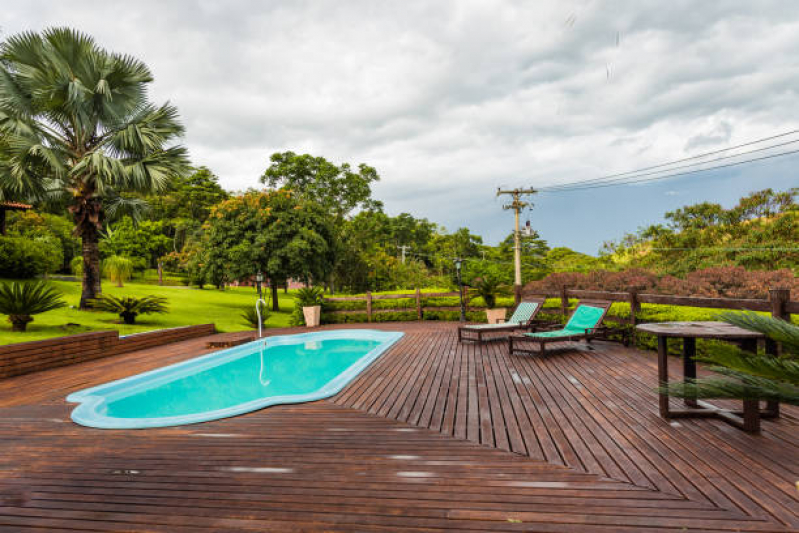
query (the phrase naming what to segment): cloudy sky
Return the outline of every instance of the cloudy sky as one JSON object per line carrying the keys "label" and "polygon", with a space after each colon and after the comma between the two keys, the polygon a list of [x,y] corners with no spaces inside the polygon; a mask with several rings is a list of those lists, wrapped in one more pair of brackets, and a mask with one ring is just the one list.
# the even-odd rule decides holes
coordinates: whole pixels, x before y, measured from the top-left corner
{"label": "cloudy sky", "polygon": [[[366,163],[376,167],[383,178],[374,191],[392,215],[403,211],[428,218],[452,230],[465,225],[494,243],[511,231],[512,217],[495,197],[497,186],[543,186],[622,172],[711,151],[799,128],[799,4],[796,0],[546,1],[356,1],[164,0],[110,1],[4,0],[0,26],[4,35],[66,24],[93,35],[105,48],[136,55],[154,71],[153,100],[177,104],[188,130],[185,141],[196,164],[210,166],[229,190],[256,186],[272,152],[287,150],[321,155],[336,162]],[[537,195],[534,209],[525,215],[549,242],[595,254],[602,242],[661,219],[666,210],[705,199],[730,204],[741,195],[760,188],[799,185],[796,155],[761,163],[641,185]]]}

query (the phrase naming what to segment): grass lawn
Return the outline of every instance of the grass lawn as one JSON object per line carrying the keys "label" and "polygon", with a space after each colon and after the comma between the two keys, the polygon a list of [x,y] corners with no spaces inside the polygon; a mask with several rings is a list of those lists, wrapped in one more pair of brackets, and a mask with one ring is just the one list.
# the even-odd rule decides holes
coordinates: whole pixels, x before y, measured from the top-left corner
{"label": "grass lawn", "polygon": [[[147,284],[128,283],[122,288],[115,287],[111,282],[103,281],[103,294],[137,296],[158,295],[168,299],[169,312],[165,314],[139,315],[135,325],[124,325],[117,315],[105,312],[81,311],[77,310],[80,294],[80,282],[52,281],[53,285],[62,292],[69,307],[34,316],[34,321],[28,325],[28,331],[24,333],[11,332],[11,325],[4,316],[0,315],[0,345],[41,339],[97,330],[118,330],[121,335],[159,329],[206,323],[214,323],[221,332],[249,330],[240,316],[245,307],[254,306],[256,298],[255,289],[250,287],[229,288],[223,291],[212,289],[202,290],[180,286],[170,287]],[[281,327],[288,326],[294,303],[292,292],[286,294],[281,290],[279,294],[281,312],[269,314],[267,327]]]}

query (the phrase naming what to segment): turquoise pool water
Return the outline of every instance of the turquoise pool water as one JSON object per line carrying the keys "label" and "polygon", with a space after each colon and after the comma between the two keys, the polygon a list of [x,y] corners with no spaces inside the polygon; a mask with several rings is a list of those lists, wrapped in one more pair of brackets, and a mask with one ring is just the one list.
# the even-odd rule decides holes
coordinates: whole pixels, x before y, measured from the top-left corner
{"label": "turquoise pool water", "polygon": [[101,428],[141,428],[189,424],[237,415],[275,404],[310,401],[334,395],[401,337],[402,333],[367,330],[341,330],[269,338],[81,391],[70,395],[66,400],[81,403],[72,413],[73,421],[83,425]]}

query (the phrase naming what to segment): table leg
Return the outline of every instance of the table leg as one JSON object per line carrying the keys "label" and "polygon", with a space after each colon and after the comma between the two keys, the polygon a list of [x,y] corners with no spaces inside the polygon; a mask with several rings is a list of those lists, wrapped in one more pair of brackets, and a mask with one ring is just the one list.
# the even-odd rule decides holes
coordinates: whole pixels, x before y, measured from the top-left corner
{"label": "table leg", "polygon": [[[667,386],[669,381],[668,374],[668,339],[664,336],[658,336],[657,340],[658,344],[658,377],[660,386]],[[670,418],[669,405],[669,395],[661,392],[659,398],[660,417],[666,418]]]}
{"label": "table leg", "polygon": [[[692,382],[696,380],[697,375],[695,355],[696,357],[696,339],[691,337],[687,337],[683,339],[683,374],[685,382]],[[698,406],[696,397],[690,398],[686,397],[684,400],[685,405],[689,407],[695,408]]]}

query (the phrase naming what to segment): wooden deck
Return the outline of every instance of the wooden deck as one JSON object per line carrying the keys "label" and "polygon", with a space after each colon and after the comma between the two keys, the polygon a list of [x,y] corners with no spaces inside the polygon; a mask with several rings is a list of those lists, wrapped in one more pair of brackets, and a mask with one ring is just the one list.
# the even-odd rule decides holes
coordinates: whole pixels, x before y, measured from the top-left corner
{"label": "wooden deck", "polygon": [[0,381],[0,531],[56,530],[125,531],[520,531],[799,531],[799,504],[795,483],[799,478],[799,410],[790,407],[778,421],[765,421],[762,435],[749,435],[716,420],[663,421],[658,415],[655,355],[596,341],[593,351],[569,345],[545,358],[508,356],[504,343],[458,345],[453,324],[412,323],[374,326],[406,332],[406,336],[339,395],[329,400],[293,406],[279,406],[235,418],[184,427],[131,431],[94,430],[72,424],[64,398],[69,392],[198,355],[206,338]]}

